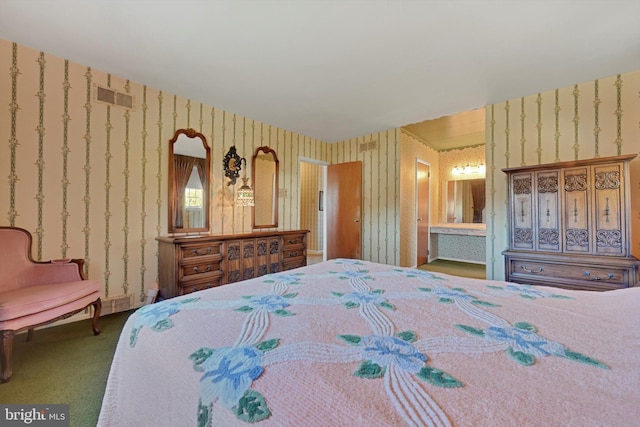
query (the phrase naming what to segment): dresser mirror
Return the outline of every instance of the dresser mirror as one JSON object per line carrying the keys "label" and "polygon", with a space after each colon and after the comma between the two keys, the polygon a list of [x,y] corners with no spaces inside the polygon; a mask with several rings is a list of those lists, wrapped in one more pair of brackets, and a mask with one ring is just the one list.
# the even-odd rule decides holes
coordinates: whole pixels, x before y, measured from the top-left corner
{"label": "dresser mirror", "polygon": [[446,203],[447,223],[485,223],[485,204],[486,199],[485,192],[485,179],[473,179],[471,180],[465,180],[447,181],[446,197]]}
{"label": "dresser mirror", "polygon": [[267,146],[263,146],[256,149],[252,159],[252,183],[254,190],[254,206],[252,210],[252,223],[254,229],[269,228],[278,228],[278,192],[279,184],[278,180],[279,170],[279,162],[275,151]]}
{"label": "dresser mirror", "polygon": [[209,232],[210,212],[210,148],[204,135],[192,129],[181,129],[176,131],[169,145],[169,200],[168,229],[169,233],[194,232]]}

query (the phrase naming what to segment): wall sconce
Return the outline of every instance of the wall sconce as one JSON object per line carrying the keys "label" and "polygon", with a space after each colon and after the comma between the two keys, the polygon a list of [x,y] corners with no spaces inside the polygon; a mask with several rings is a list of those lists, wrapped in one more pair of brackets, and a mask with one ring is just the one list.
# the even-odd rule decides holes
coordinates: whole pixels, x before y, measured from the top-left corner
{"label": "wall sconce", "polygon": [[248,178],[242,177],[243,185],[239,189],[237,193],[236,206],[254,206],[254,193],[253,189],[249,186],[248,182]]}
{"label": "wall sconce", "polygon": [[476,166],[472,166],[469,164],[463,167],[457,166],[457,165],[453,168],[452,173],[454,176],[469,175],[484,175],[486,171],[486,166],[482,163]]}

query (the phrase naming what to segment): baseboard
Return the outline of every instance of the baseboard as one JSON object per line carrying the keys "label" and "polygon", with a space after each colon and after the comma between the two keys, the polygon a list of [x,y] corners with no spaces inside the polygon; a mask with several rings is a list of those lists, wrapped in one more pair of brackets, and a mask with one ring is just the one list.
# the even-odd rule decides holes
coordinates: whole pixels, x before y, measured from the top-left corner
{"label": "baseboard", "polygon": [[468,263],[473,264],[482,265],[486,266],[486,262],[482,262],[474,260],[457,259],[453,258],[445,257],[437,257],[430,261],[431,262],[437,260],[450,261]]}
{"label": "baseboard", "polygon": [[119,312],[131,310],[131,309],[135,308],[134,301],[134,295],[132,294],[119,296],[107,298],[102,300],[102,306],[100,315],[102,316]]}

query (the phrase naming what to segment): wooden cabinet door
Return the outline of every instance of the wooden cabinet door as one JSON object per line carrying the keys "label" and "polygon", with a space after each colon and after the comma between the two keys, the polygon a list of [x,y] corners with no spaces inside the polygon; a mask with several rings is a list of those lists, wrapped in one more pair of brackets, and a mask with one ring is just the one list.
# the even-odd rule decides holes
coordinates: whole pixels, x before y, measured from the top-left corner
{"label": "wooden cabinet door", "polygon": [[591,223],[589,212],[589,167],[581,167],[566,169],[563,174],[564,192],[563,208],[564,214],[564,251],[568,253],[582,253],[586,254],[590,253],[592,244],[590,235]]}
{"label": "wooden cabinet door", "polygon": [[596,165],[592,167],[593,177],[593,192],[594,196],[593,205],[593,221],[594,233],[593,239],[595,243],[594,254],[601,255],[628,256],[627,251],[625,214],[622,210],[623,196],[623,165],[619,163],[608,165]]}
{"label": "wooden cabinet door", "polygon": [[256,278],[271,273],[276,273],[280,271],[281,257],[280,249],[281,245],[280,242],[281,238],[278,236],[273,236],[256,239]]}
{"label": "wooden cabinet door", "polygon": [[257,277],[256,273],[257,269],[255,260],[257,255],[255,238],[245,238],[247,239],[231,240],[226,243],[227,264],[227,283],[232,283]]}
{"label": "wooden cabinet door", "polygon": [[226,261],[226,283],[232,283],[237,282],[242,280],[242,240],[230,240],[225,243]]}
{"label": "wooden cabinet door", "polygon": [[536,201],[535,220],[536,238],[535,236],[536,250],[559,252],[562,250],[560,237],[561,231],[560,217],[561,213],[559,186],[560,173],[557,169],[550,171],[542,171],[536,173],[536,187],[535,195]]}
{"label": "wooden cabinet door", "polygon": [[526,172],[524,173],[514,173],[511,177],[510,187],[512,200],[510,213],[512,234],[511,232],[511,247],[517,249],[534,249],[533,236],[534,232],[533,227],[533,172]]}
{"label": "wooden cabinet door", "polygon": [[256,255],[256,240],[252,238],[248,239],[244,239],[241,241],[242,245],[242,280],[250,279],[256,277],[255,259]]}

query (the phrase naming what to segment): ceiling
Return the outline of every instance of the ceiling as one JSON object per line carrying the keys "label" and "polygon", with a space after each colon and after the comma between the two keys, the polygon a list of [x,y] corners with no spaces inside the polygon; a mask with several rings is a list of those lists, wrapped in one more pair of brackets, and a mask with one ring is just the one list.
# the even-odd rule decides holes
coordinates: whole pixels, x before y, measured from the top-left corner
{"label": "ceiling", "polygon": [[485,144],[485,107],[452,115],[444,116],[436,119],[426,120],[418,123],[405,126],[402,128],[416,137],[426,143],[432,148],[438,151],[448,150]]}
{"label": "ceiling", "polygon": [[[0,37],[155,88],[310,137],[333,142],[480,108],[489,104],[640,69],[640,0],[394,0],[317,0],[217,0],[92,0],[0,0]],[[9,65],[3,57],[2,73],[6,73]]]}

